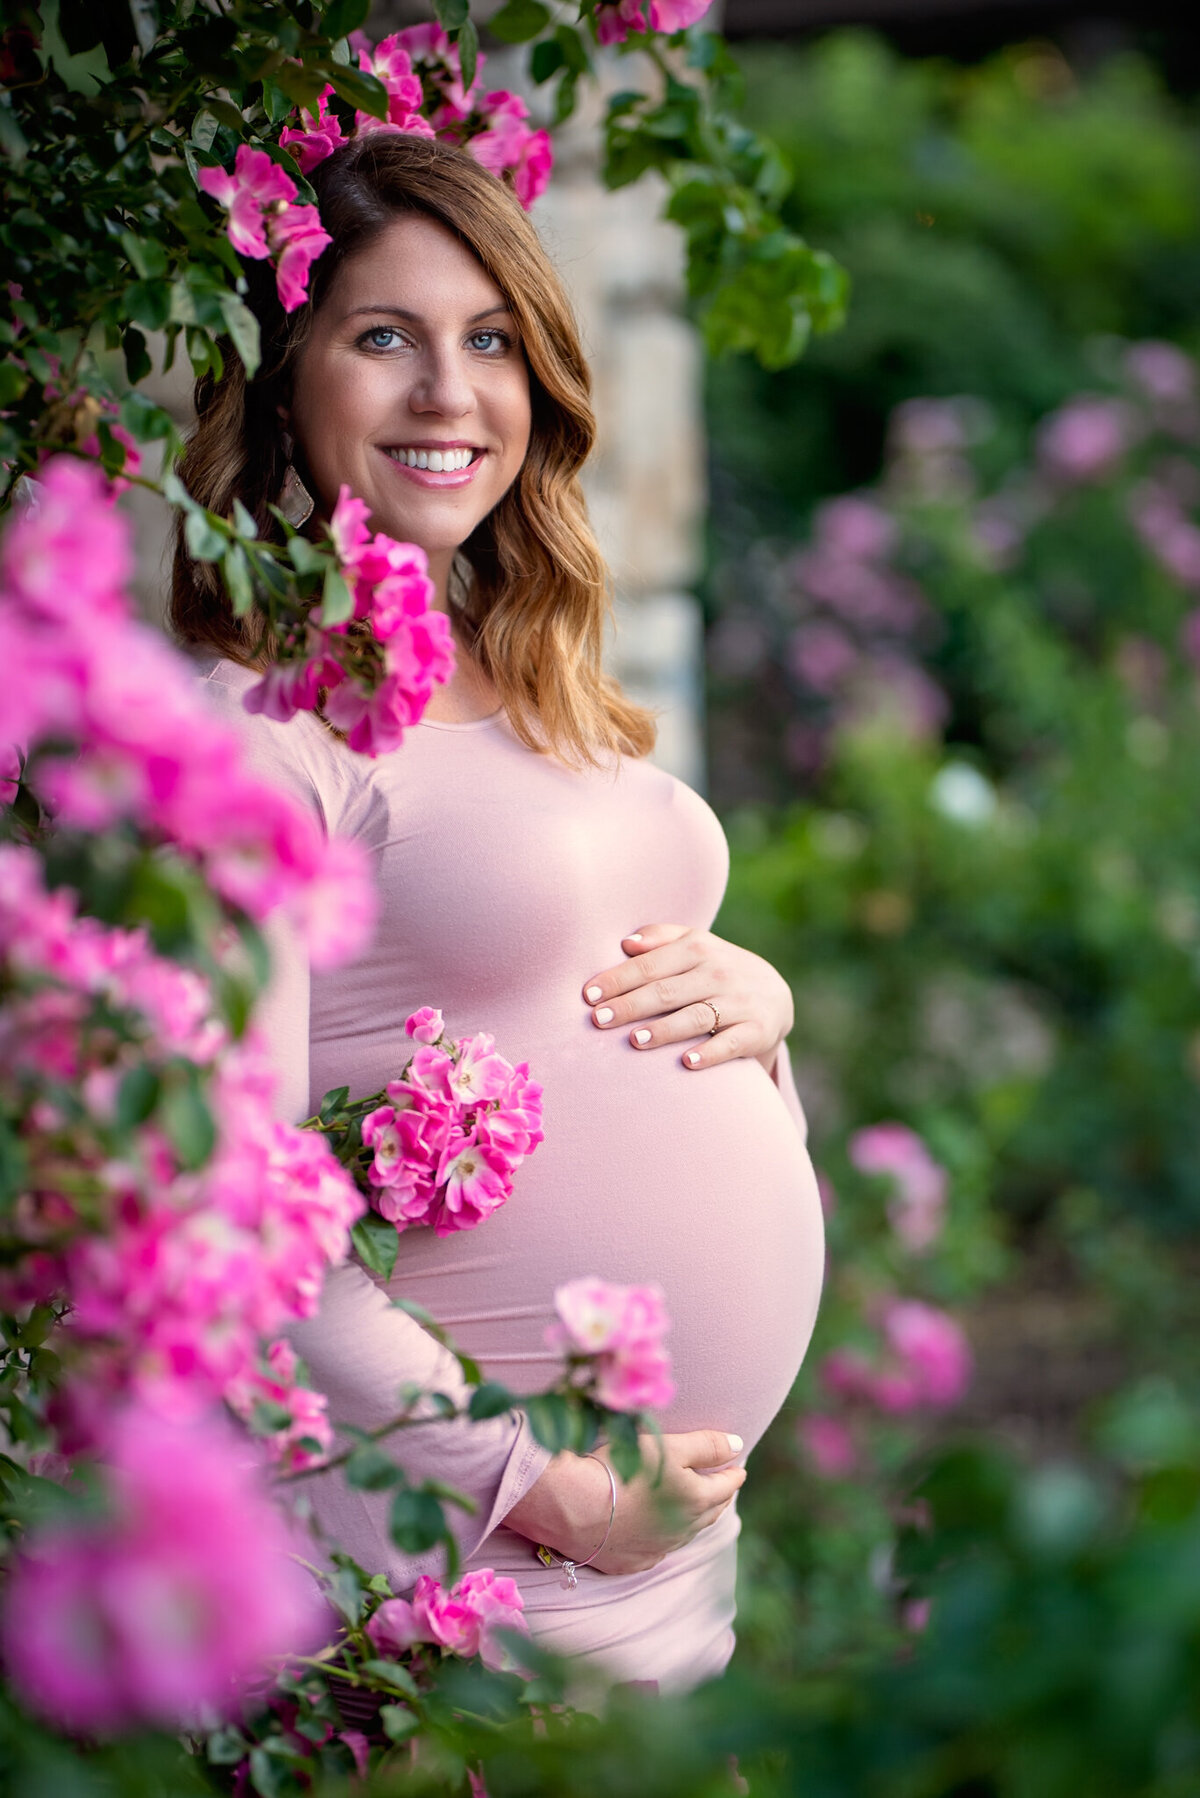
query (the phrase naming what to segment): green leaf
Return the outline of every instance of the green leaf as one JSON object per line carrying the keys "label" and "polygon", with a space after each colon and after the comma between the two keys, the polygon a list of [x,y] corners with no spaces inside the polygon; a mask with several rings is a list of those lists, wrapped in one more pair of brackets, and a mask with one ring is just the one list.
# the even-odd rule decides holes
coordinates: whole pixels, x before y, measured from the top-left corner
{"label": "green leaf", "polygon": [[550,10],[539,0],[509,0],[487,22],[487,29],[494,36],[507,43],[523,43],[535,37],[547,27],[551,18]]}
{"label": "green leaf", "polygon": [[209,562],[219,561],[224,557],[226,549],[226,539],[204,510],[198,508],[189,512],[185,524],[185,541],[189,555],[196,561]]}
{"label": "green leaf", "polygon": [[642,1458],[639,1443],[636,1418],[626,1413],[609,1413],[605,1421],[610,1457],[614,1468],[622,1481],[628,1481],[638,1473],[642,1465]]}
{"label": "green leaf", "polygon": [[366,112],[371,116],[383,120],[387,117],[389,97],[383,84],[374,76],[364,71],[332,64],[328,71],[329,79],[338,96],[357,109]]}
{"label": "green leaf", "polygon": [[300,535],[296,535],[290,538],[288,545],[288,557],[299,574],[305,575],[319,572],[326,567],[327,556],[306,538]]}
{"label": "green leaf", "polygon": [[380,1721],[385,1733],[393,1743],[401,1743],[410,1739],[421,1728],[421,1718],[416,1712],[402,1705],[384,1705],[380,1711]]}
{"label": "green leaf", "polygon": [[28,384],[28,374],[10,359],[0,363],[0,406],[9,406],[21,397]]}
{"label": "green leaf", "polygon": [[218,120],[211,111],[201,110],[197,114],[193,122],[190,134],[190,142],[204,152],[210,151],[219,129]]}
{"label": "green leaf", "polygon": [[394,1493],[389,1518],[389,1533],[394,1544],[406,1554],[422,1554],[443,1541],[448,1533],[441,1501],[430,1492],[406,1487]]}
{"label": "green leaf", "polygon": [[345,1108],[349,1098],[349,1086],[344,1086],[329,1090],[323,1097],[318,1115],[322,1122],[328,1122],[339,1112]]}
{"label": "green leaf", "polygon": [[223,560],[224,578],[235,616],[244,616],[253,608],[254,594],[249,561],[245,551],[240,544],[235,543],[226,548]]}
{"label": "green leaf", "polygon": [[561,49],[566,66],[575,76],[587,72],[591,64],[586,42],[582,34],[573,26],[562,24],[557,27],[554,34],[554,41]]}
{"label": "green leaf", "polygon": [[370,11],[370,0],[331,0],[325,11],[321,22],[325,33],[330,39],[339,40],[362,28]]}
{"label": "green leaf", "polygon": [[384,1659],[368,1659],[361,1664],[361,1671],[370,1678],[387,1684],[403,1692],[413,1699],[419,1698],[419,1689],[409,1670],[400,1663]]}
{"label": "green leaf", "polygon": [[539,41],[533,48],[530,61],[530,72],[535,83],[541,84],[548,80],[561,68],[565,66],[565,55],[561,46],[553,39]]}
{"label": "green leaf", "polygon": [[231,1725],[210,1732],[205,1741],[205,1756],[212,1765],[236,1766],[245,1758],[251,1745],[238,1729]]}
{"label": "green leaf", "polygon": [[319,623],[326,629],[353,618],[355,607],[354,596],[339,569],[330,568],[325,577]]}
{"label": "green leaf", "polygon": [[485,1382],[473,1391],[469,1406],[469,1414],[472,1420],[481,1421],[503,1414],[513,1408],[518,1403],[506,1388],[496,1382]]}
{"label": "green leaf", "polygon": [[156,279],[166,275],[168,268],[168,260],[165,248],[158,240],[152,237],[142,238],[127,230],[122,232],[120,240],[135,271],[142,279]]}
{"label": "green leaf", "polygon": [[347,1484],[357,1489],[372,1491],[386,1490],[402,1481],[405,1477],[402,1471],[375,1443],[367,1443],[355,1450],[346,1464],[344,1473]]}
{"label": "green leaf", "polygon": [[[145,442],[169,439],[174,433],[174,425],[169,413],[142,393],[130,392],[121,400],[119,413],[120,421],[138,441]],[[164,481],[164,494],[175,503],[183,503],[167,491],[167,485]],[[176,478],[169,475],[168,481]]]}
{"label": "green leaf", "polygon": [[210,92],[205,97],[205,108],[219,124],[225,126],[240,137],[246,131],[246,122],[238,108],[228,101],[219,98]]}
{"label": "green leaf", "polygon": [[213,1117],[201,1090],[197,1069],[191,1068],[179,1073],[166,1085],[158,1110],[165,1131],[185,1168],[195,1170],[207,1161],[215,1145],[216,1131]]}
{"label": "green leaf", "polygon": [[254,315],[237,294],[227,291],[222,294],[219,302],[222,319],[245,370],[247,380],[252,379],[260,366],[261,358],[259,325]]}
{"label": "green leaf", "polygon": [[153,365],[147,347],[145,337],[134,326],[129,326],[122,335],[122,345],[127,377],[130,382],[136,384],[147,378],[153,371]]}
{"label": "green leaf", "polygon": [[540,1444],[555,1453],[562,1452],[571,1447],[574,1434],[570,1407],[566,1399],[557,1393],[533,1394],[522,1403],[534,1435]]}
{"label": "green leaf", "polygon": [[130,319],[150,331],[161,330],[170,316],[172,295],[171,285],[164,279],[138,280],[127,288],[123,296],[123,310]]}
{"label": "green leaf", "polygon": [[473,21],[467,19],[460,27],[457,38],[464,90],[469,91],[475,79],[478,61],[479,45],[478,31]]}
{"label": "green leaf", "polygon": [[398,1236],[395,1226],[372,1211],[353,1225],[351,1234],[354,1250],[366,1268],[386,1279],[390,1279],[394,1269],[398,1247]]}
{"label": "green leaf", "polygon": [[254,519],[241,500],[235,497],[232,509],[232,521],[239,537],[251,541],[257,541],[257,527]]}
{"label": "green leaf", "polygon": [[119,1086],[114,1120],[119,1130],[128,1130],[141,1123],[151,1116],[158,1102],[160,1091],[160,1081],[156,1071],[143,1063],[131,1068],[124,1076]]}
{"label": "green leaf", "polygon": [[574,112],[576,101],[576,86],[577,78],[568,69],[563,75],[556,90],[553,122],[556,127],[565,122]]}
{"label": "green leaf", "polygon": [[438,22],[449,32],[454,32],[467,21],[469,10],[469,0],[433,0],[434,9]]}

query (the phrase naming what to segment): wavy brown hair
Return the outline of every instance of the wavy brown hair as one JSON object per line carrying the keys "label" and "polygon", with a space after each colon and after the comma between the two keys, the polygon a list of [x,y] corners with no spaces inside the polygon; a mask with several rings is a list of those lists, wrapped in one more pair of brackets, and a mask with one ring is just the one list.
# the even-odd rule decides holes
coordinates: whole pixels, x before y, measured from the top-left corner
{"label": "wavy brown hair", "polygon": [[[629,701],[601,667],[610,600],[607,572],[589,523],[578,474],[596,438],[588,372],[568,297],[532,226],[513,194],[463,151],[418,136],[379,133],[339,149],[312,172],[322,220],[333,241],[314,266],[308,302],[289,316],[282,313],[269,264],[248,264],[249,301],[261,324],[263,364],[251,382],[230,345],[220,379],[205,376],[196,384],[197,423],[178,470],[196,501],[226,517],[240,499],[266,539],[281,535],[268,506],[279,494],[287,463],[280,417],[289,409],[293,374],[312,322],[342,266],[400,215],[422,213],[453,232],[499,286],[516,321],[530,374],[532,422],[529,448],[517,479],[460,550],[451,604],[463,638],[494,683],[516,733],[530,748],[553,751],[571,762],[594,762],[603,751],[645,754],[654,744],[651,714]],[[260,666],[266,651],[260,621],[235,617],[214,565],[192,561],[179,530],[175,542],[170,618],[178,638]]]}

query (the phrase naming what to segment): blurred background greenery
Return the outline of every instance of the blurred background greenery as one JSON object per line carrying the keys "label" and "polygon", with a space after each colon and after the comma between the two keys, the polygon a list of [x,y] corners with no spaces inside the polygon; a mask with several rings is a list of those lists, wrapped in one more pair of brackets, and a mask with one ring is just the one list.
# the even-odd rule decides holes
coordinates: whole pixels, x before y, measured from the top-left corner
{"label": "blurred background greenery", "polygon": [[[804,1749],[780,1790],[961,1797],[1200,1793],[1200,1304],[1200,1184],[1196,1125],[1200,1054],[1200,141],[1194,100],[1167,85],[1178,72],[1133,49],[1075,61],[1054,41],[1020,41],[964,63],[910,56],[870,30],[839,30],[804,42],[741,44],[747,114],[792,160],[791,222],[842,260],[854,281],[848,324],[782,373],[731,361],[708,370],[712,503],[707,584],[711,787],[735,846],[730,893],[718,928],[768,955],[792,980],[798,1009],[793,1049],[829,1210],[829,1291],[810,1361],[746,1488],[739,1673],[752,1684],[790,1675],[789,1740]],[[911,1302],[966,1329],[975,1368],[965,1396],[889,1392],[889,1307]]]}

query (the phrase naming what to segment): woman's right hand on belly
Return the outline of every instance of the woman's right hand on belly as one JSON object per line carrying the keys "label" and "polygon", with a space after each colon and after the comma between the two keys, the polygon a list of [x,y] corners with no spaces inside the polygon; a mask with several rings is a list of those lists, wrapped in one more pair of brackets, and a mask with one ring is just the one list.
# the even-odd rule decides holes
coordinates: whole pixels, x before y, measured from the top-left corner
{"label": "woman's right hand on belly", "polygon": [[[616,1514],[606,1544],[591,1564],[605,1574],[629,1574],[646,1571],[715,1522],[746,1480],[745,1469],[730,1464],[742,1446],[741,1439],[719,1431],[706,1430],[663,1435],[660,1441],[649,1433],[640,1437],[644,1470],[627,1484],[618,1482]],[[611,1510],[611,1490],[606,1473],[592,1457],[562,1454],[553,1459],[539,1479],[504,1519],[505,1526],[575,1562],[587,1561],[604,1537]],[[596,1457],[607,1461],[607,1451],[600,1449]]]}

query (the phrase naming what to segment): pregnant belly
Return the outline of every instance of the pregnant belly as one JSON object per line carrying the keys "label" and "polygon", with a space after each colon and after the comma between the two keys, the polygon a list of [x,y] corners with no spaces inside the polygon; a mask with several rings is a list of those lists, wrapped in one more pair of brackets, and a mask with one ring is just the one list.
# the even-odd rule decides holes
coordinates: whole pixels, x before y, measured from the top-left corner
{"label": "pregnant belly", "polygon": [[738,1432],[752,1447],[784,1400],[811,1338],[824,1266],[821,1215],[813,1172],[796,1127],[773,1083],[757,1063],[741,1060],[697,1074],[685,1073],[670,1050],[640,1054],[614,1038],[592,1032],[553,1062],[531,1055],[536,1071],[546,1068],[546,1141],[520,1170],[508,1205],[476,1230],[439,1240],[427,1229],[405,1233],[390,1290],[425,1305],[490,1377],[522,1393],[552,1382],[559,1362],[543,1341],[557,1285],[586,1274],[624,1283],[656,1282],[663,1289],[672,1325],[667,1341],[677,1387],[676,1401],[662,1420],[668,1430],[714,1427]]}

